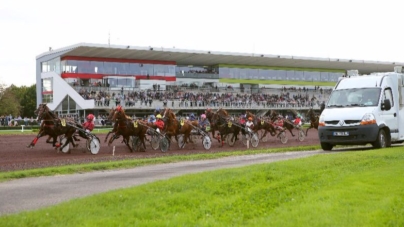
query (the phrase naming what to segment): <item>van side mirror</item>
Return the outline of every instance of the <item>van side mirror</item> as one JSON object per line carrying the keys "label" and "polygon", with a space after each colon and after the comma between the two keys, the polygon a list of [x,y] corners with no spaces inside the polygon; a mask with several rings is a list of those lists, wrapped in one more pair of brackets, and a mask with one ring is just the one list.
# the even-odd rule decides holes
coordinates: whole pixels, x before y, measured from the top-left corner
{"label": "van side mirror", "polygon": [[390,110],[391,108],[391,104],[389,99],[385,99],[382,103],[381,108],[383,110]]}

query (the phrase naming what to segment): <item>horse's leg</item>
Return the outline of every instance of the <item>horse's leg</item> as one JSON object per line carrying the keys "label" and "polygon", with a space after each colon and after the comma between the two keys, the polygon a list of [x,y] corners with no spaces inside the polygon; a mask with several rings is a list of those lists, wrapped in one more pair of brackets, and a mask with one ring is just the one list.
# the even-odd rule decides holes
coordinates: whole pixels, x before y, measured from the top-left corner
{"label": "horse's leg", "polygon": [[29,148],[33,148],[39,139],[40,138],[45,135],[45,131],[43,130],[41,130],[34,139],[27,147]]}
{"label": "horse's leg", "polygon": [[307,128],[305,133],[306,137],[308,134],[308,130],[313,127],[311,126]]}
{"label": "horse's leg", "polygon": [[293,126],[288,126],[290,127],[287,127],[288,130],[291,134],[293,138],[295,136],[292,131],[294,128]]}
{"label": "horse's leg", "polygon": [[110,134],[114,132],[113,131],[109,131],[106,136],[106,137],[104,141],[104,143],[106,143]]}
{"label": "horse's leg", "polygon": [[130,150],[130,152],[133,152],[133,150],[128,141],[129,141],[129,136],[127,135],[125,136],[123,136],[123,141],[125,141],[125,143]]}
{"label": "horse's leg", "polygon": [[111,137],[108,142],[108,146],[110,146],[115,139],[117,138],[117,134],[115,132]]}
{"label": "horse's leg", "polygon": [[146,150],[145,138],[146,138],[145,134],[141,133],[139,136],[140,141],[141,140],[143,147],[143,152],[147,151]]}
{"label": "horse's leg", "polygon": [[52,136],[48,136],[47,141],[46,139],[46,143],[52,143],[54,142],[50,141],[53,137]]}

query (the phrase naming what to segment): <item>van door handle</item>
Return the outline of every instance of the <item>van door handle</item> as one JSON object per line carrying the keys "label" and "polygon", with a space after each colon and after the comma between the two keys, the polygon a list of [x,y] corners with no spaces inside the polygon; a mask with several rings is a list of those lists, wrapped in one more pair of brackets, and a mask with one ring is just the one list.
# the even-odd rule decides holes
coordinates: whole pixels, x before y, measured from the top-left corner
{"label": "van door handle", "polygon": [[395,116],[393,117],[396,117],[396,113],[392,114]]}

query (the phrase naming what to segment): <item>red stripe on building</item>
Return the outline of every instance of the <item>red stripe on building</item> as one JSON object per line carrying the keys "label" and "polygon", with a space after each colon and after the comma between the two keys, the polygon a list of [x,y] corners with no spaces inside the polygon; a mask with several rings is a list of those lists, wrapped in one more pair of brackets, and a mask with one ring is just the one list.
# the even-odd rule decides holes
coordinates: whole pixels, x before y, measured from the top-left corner
{"label": "red stripe on building", "polygon": [[43,91],[42,94],[44,95],[49,94],[53,94],[53,91]]}
{"label": "red stripe on building", "polygon": [[65,56],[60,59],[62,60],[69,60],[88,61],[96,61],[109,62],[128,63],[135,63],[152,64],[171,65],[176,65],[176,62],[174,61],[169,61],[151,60],[131,59],[127,59],[107,58],[91,57],[71,56]]}

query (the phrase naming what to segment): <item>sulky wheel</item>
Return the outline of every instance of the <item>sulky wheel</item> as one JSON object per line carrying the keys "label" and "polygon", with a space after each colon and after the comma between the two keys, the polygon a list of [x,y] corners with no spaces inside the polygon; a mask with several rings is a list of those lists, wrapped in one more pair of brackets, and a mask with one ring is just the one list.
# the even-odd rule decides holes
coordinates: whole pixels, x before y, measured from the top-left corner
{"label": "sulky wheel", "polygon": [[185,146],[184,135],[179,135],[178,138],[178,145],[180,149],[183,149]]}
{"label": "sulky wheel", "polygon": [[139,149],[140,141],[139,137],[135,136],[131,136],[130,138],[130,142],[129,143],[132,149],[132,151],[138,151]]}
{"label": "sulky wheel", "polygon": [[158,149],[160,145],[159,142],[160,144],[160,139],[159,135],[155,134],[153,134],[151,138],[151,141],[150,141],[152,149],[155,150],[157,150]]}
{"label": "sulky wheel", "polygon": [[286,144],[288,140],[288,139],[285,132],[282,132],[280,135],[280,139],[283,144]]}
{"label": "sulky wheel", "polygon": [[241,137],[242,143],[245,145],[247,145],[247,141],[249,136],[247,132],[246,134],[242,134]]}
{"label": "sulky wheel", "polygon": [[[69,148],[70,144],[68,143],[63,149],[59,149],[64,153],[70,153],[70,149]],[[62,137],[60,140],[60,144],[61,146],[67,142],[67,138],[66,137]]]}
{"label": "sulky wheel", "polygon": [[[233,136],[234,134],[232,133],[230,133],[226,135],[226,141],[229,146],[234,146],[235,142],[235,137],[234,139]],[[233,138],[233,141],[232,139]]]}
{"label": "sulky wheel", "polygon": [[258,146],[259,142],[259,138],[257,133],[253,133],[251,137],[251,145],[255,148]]}
{"label": "sulky wheel", "polygon": [[163,137],[162,137],[159,144],[161,152],[167,152],[169,148],[169,141],[165,136]]}
{"label": "sulky wheel", "polygon": [[211,147],[212,142],[209,136],[205,135],[206,136],[203,136],[202,140],[202,144],[205,149],[205,150],[209,150]]}
{"label": "sulky wheel", "polygon": [[298,135],[298,139],[300,142],[304,141],[305,138],[305,134],[303,130],[299,130]]}
{"label": "sulky wheel", "polygon": [[98,153],[100,149],[100,141],[98,137],[94,136],[93,136],[89,138],[86,143],[87,143],[87,148],[91,153],[92,154],[98,154]]}

